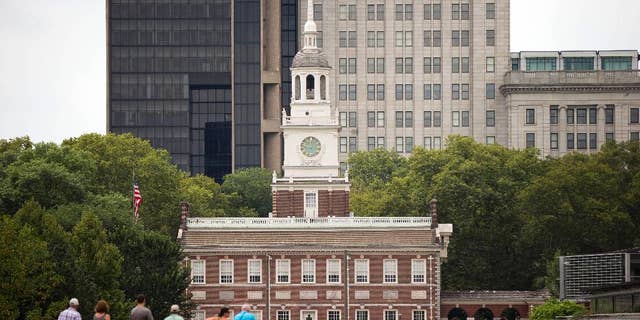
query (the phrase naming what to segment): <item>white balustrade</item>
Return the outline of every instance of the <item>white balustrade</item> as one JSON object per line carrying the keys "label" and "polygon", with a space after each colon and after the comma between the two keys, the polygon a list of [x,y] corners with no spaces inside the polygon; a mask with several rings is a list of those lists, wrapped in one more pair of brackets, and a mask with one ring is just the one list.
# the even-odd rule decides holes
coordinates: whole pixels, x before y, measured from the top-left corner
{"label": "white balustrade", "polygon": [[268,228],[272,229],[279,228],[283,229],[290,228],[356,228],[379,227],[431,227],[431,217],[319,217],[315,218],[299,217],[279,217],[275,218],[187,218],[187,229],[251,229]]}

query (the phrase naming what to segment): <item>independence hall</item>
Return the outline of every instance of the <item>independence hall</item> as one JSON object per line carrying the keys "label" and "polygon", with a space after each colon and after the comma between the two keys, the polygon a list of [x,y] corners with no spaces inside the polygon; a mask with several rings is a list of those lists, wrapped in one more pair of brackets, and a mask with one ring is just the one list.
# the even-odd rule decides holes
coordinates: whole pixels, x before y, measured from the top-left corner
{"label": "independence hall", "polygon": [[330,68],[326,56],[316,45],[317,33],[310,5],[304,32],[304,45],[292,62],[292,94],[290,112],[283,111],[281,127],[285,148],[284,152],[283,177],[279,178],[274,174],[272,183],[273,211],[268,218],[189,218],[187,204],[183,204],[183,217],[179,237],[193,274],[189,292],[198,307],[194,318],[203,319],[216,315],[221,307],[229,307],[237,313],[244,302],[250,304],[258,320],[366,320],[373,319],[396,320],[432,320],[440,318],[440,268],[452,230],[452,225],[437,224],[437,201],[430,201],[431,212],[425,213],[426,217],[355,217],[349,211],[349,185],[348,172],[341,178],[338,157],[338,116],[330,101]]}

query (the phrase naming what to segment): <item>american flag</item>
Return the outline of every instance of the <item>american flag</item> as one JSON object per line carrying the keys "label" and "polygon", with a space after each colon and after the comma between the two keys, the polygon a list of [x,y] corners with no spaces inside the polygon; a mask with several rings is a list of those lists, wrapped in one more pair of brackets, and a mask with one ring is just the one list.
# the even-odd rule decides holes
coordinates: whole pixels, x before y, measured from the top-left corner
{"label": "american flag", "polygon": [[142,203],[142,197],[136,180],[134,177],[133,186],[133,196],[134,214],[136,221],[139,219],[139,210],[140,206]]}

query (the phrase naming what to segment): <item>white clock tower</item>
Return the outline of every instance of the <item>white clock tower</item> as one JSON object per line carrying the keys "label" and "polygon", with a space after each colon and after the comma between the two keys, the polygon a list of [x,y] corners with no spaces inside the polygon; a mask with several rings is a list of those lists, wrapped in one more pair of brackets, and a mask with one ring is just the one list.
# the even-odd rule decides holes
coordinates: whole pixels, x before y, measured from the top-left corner
{"label": "white clock tower", "polygon": [[[291,66],[292,86],[291,109],[289,116],[283,109],[281,130],[284,138],[284,151],[283,178],[278,179],[274,176],[272,187],[273,193],[273,214],[277,216],[311,216],[334,215],[341,216],[348,215],[348,196],[349,188],[348,177],[340,178],[338,154],[338,133],[340,129],[337,112],[332,108],[329,93],[331,67],[328,63],[327,57],[317,45],[317,29],[313,17],[313,1],[308,0],[307,13],[307,20],[304,27],[304,47],[295,55]],[[329,207],[323,208],[323,197]],[[338,208],[333,204],[339,204]]]}

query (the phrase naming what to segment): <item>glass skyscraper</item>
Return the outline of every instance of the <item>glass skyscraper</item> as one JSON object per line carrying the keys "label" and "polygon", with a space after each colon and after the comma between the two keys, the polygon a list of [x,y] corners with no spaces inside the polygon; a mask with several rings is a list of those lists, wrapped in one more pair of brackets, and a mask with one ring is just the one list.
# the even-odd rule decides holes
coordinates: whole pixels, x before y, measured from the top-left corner
{"label": "glass skyscraper", "polygon": [[[276,169],[280,168],[281,158],[278,125],[280,112],[280,77],[268,77],[270,70],[280,70],[280,29],[270,28],[279,24],[280,5],[261,5],[259,0],[195,0],[185,1],[163,0],[107,0],[108,82],[107,123],[108,131],[116,133],[130,133],[150,141],[154,147],[167,149],[177,167],[193,174],[205,174],[220,181],[224,175],[238,168],[262,166]],[[261,45],[262,38],[275,40]],[[275,59],[262,58],[267,54]]]}

